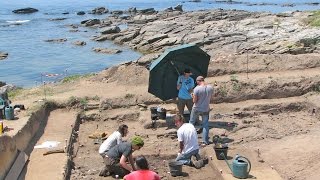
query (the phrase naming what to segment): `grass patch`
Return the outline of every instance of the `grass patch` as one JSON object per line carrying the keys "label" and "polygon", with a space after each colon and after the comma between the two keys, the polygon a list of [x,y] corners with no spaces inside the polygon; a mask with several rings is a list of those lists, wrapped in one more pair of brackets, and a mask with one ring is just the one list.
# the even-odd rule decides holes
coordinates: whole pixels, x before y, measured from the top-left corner
{"label": "grass patch", "polygon": [[125,99],[129,99],[134,97],[134,94],[131,94],[129,93],[125,95]]}
{"label": "grass patch", "polygon": [[15,89],[8,92],[8,95],[9,99],[13,99],[22,93],[23,89],[24,88],[19,87]]}
{"label": "grass patch", "polygon": [[233,90],[236,91],[241,91],[241,84],[237,83],[233,83]]}
{"label": "grass patch", "polygon": [[73,75],[65,77],[64,79],[63,77],[62,83],[67,83],[76,81],[80,79],[81,78],[87,78],[92,76],[96,74],[93,73],[89,73],[89,74],[80,75],[80,74]]}
{"label": "grass patch", "polygon": [[226,84],[225,84],[218,89],[219,95],[220,93],[222,97],[225,97],[227,94],[228,93],[227,90]]}
{"label": "grass patch", "polygon": [[307,24],[314,27],[320,27],[320,10],[316,10],[318,11],[312,11],[312,15],[307,18],[306,21]]}
{"label": "grass patch", "polygon": [[319,92],[320,92],[320,85],[315,85],[314,87],[314,91]]}
{"label": "grass patch", "polygon": [[231,81],[238,83],[239,81],[237,76],[235,75],[231,75],[230,78]]}

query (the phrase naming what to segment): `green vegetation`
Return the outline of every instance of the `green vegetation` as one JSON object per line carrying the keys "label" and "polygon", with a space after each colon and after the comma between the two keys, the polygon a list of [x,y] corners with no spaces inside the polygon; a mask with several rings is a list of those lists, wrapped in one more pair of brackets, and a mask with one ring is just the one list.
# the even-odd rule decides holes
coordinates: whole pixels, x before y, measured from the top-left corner
{"label": "green vegetation", "polygon": [[87,97],[81,97],[83,98],[79,97],[71,96],[67,102],[67,106],[71,106],[70,107],[74,106],[78,106],[78,105],[82,107],[86,106],[87,105],[89,100],[90,100],[90,98],[86,96]]}
{"label": "green vegetation", "polygon": [[235,75],[231,75],[230,78],[231,81],[239,83],[238,82],[240,81],[236,78],[239,78]]}
{"label": "green vegetation", "polygon": [[227,88],[225,83],[224,85],[219,88],[218,90],[219,94],[221,94],[223,97],[227,95]]}
{"label": "green vegetation", "polygon": [[129,99],[134,97],[134,94],[131,94],[129,93],[125,95],[125,99]]}
{"label": "green vegetation", "polygon": [[320,92],[320,85],[315,85],[314,87],[314,91],[319,92]]}
{"label": "green vegetation", "polygon": [[91,98],[91,99],[95,101],[99,101],[100,99],[101,98],[97,95],[95,95],[95,96]]}
{"label": "green vegetation", "polygon": [[318,27],[320,27],[320,10],[316,10],[318,11],[312,11],[312,15],[310,16],[306,19],[306,23],[311,26]]}
{"label": "green vegetation", "polygon": [[15,89],[8,92],[8,95],[9,99],[13,99],[22,93],[23,89],[24,88],[19,87]]}
{"label": "green vegetation", "polygon": [[233,83],[233,90],[236,91],[240,91],[241,89],[241,84],[237,83]]}
{"label": "green vegetation", "polygon": [[90,77],[94,75],[94,73],[88,73],[90,74],[79,75],[79,74],[68,76],[64,78],[63,77],[62,83],[74,82],[75,81],[80,79],[81,78],[86,78]]}

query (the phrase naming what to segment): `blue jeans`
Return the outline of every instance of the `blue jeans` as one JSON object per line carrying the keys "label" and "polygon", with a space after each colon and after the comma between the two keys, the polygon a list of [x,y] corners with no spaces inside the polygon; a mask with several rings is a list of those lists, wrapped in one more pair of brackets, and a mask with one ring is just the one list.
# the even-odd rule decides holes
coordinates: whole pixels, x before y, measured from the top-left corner
{"label": "blue jeans", "polygon": [[194,150],[188,153],[184,154],[181,153],[177,156],[176,161],[180,161],[181,162],[185,165],[191,165],[191,158],[193,155],[196,156],[197,160],[201,159],[200,158],[199,151],[199,149],[195,149],[197,150]]}
{"label": "blue jeans", "polygon": [[209,112],[202,112],[198,111],[193,108],[191,112],[189,124],[190,123],[194,125],[195,125],[196,121],[200,118],[198,117],[201,116],[202,122],[202,126],[203,130],[202,135],[202,140],[205,144],[209,144]]}

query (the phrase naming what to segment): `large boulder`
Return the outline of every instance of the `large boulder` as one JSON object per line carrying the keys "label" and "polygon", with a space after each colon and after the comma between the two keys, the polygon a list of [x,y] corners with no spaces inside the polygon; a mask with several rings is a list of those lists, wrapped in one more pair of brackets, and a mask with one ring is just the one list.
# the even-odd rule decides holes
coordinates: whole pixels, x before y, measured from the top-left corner
{"label": "large boulder", "polygon": [[90,20],[85,20],[81,22],[81,24],[87,27],[96,25],[101,23],[102,22],[98,19],[88,19]]}
{"label": "large boulder", "polygon": [[151,53],[146,55],[145,55],[141,57],[137,60],[138,65],[144,66],[149,64],[154,60],[158,58],[161,54],[162,53]]}
{"label": "large boulder", "polygon": [[110,54],[115,54],[123,52],[122,51],[118,49],[114,49],[102,48],[93,48],[93,51],[101,53]]}
{"label": "large boulder", "polygon": [[116,15],[122,15],[124,12],[121,10],[115,10],[111,12],[111,14]]}
{"label": "large boulder", "polygon": [[83,15],[87,14],[83,11],[80,11],[75,14],[79,15]]}
{"label": "large boulder", "polygon": [[183,12],[181,11],[183,11],[182,6],[180,3],[179,5],[178,5],[175,7],[174,8],[175,10]]}
{"label": "large boulder", "polygon": [[78,46],[82,46],[86,45],[86,42],[84,41],[77,41],[73,42],[73,44]]}
{"label": "large boulder", "polygon": [[137,11],[138,13],[145,14],[151,14],[156,13],[155,9],[153,8],[145,8],[147,9],[142,9]]}
{"label": "large boulder", "polygon": [[104,14],[109,12],[109,10],[104,7],[98,7],[94,9],[91,11],[91,14],[98,14],[99,15]]}
{"label": "large boulder", "polygon": [[37,9],[28,7],[28,8],[17,9],[12,11],[13,13],[22,14],[27,14],[36,12],[40,11]]}
{"label": "large boulder", "polygon": [[0,86],[0,98],[1,98],[6,101],[8,100],[8,92],[12,87],[13,86],[5,85],[4,86]]}
{"label": "large boulder", "polygon": [[60,43],[65,42],[68,40],[65,38],[61,38],[59,39],[53,39],[43,40],[46,42],[51,42]]}
{"label": "large boulder", "polygon": [[106,34],[119,33],[121,31],[119,27],[117,26],[114,26],[110,27],[102,28],[100,32],[102,33],[100,34]]}
{"label": "large boulder", "polygon": [[137,11],[136,7],[130,7],[128,10],[129,13],[137,13]]}
{"label": "large boulder", "polygon": [[6,58],[7,58],[8,54],[9,53],[4,52],[0,52],[0,60],[2,60]]}
{"label": "large boulder", "polygon": [[4,82],[0,81],[0,87],[5,86],[7,84]]}

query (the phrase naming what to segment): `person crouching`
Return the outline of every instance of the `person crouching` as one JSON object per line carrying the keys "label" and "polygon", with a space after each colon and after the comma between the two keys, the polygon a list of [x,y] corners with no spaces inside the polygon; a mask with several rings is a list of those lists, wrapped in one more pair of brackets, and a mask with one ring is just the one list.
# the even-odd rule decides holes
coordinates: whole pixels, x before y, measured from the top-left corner
{"label": "person crouching", "polygon": [[[102,175],[100,172],[100,176],[106,176],[113,175],[111,174],[117,175],[121,178],[130,173],[131,172],[136,170],[133,159],[132,154],[135,151],[140,149],[144,144],[144,142],[142,138],[138,136],[136,136],[132,138],[131,142],[124,142],[117,145],[113,147],[107,152],[105,158],[104,156],[105,170]],[[127,159],[130,164],[131,165],[126,164]]]}

